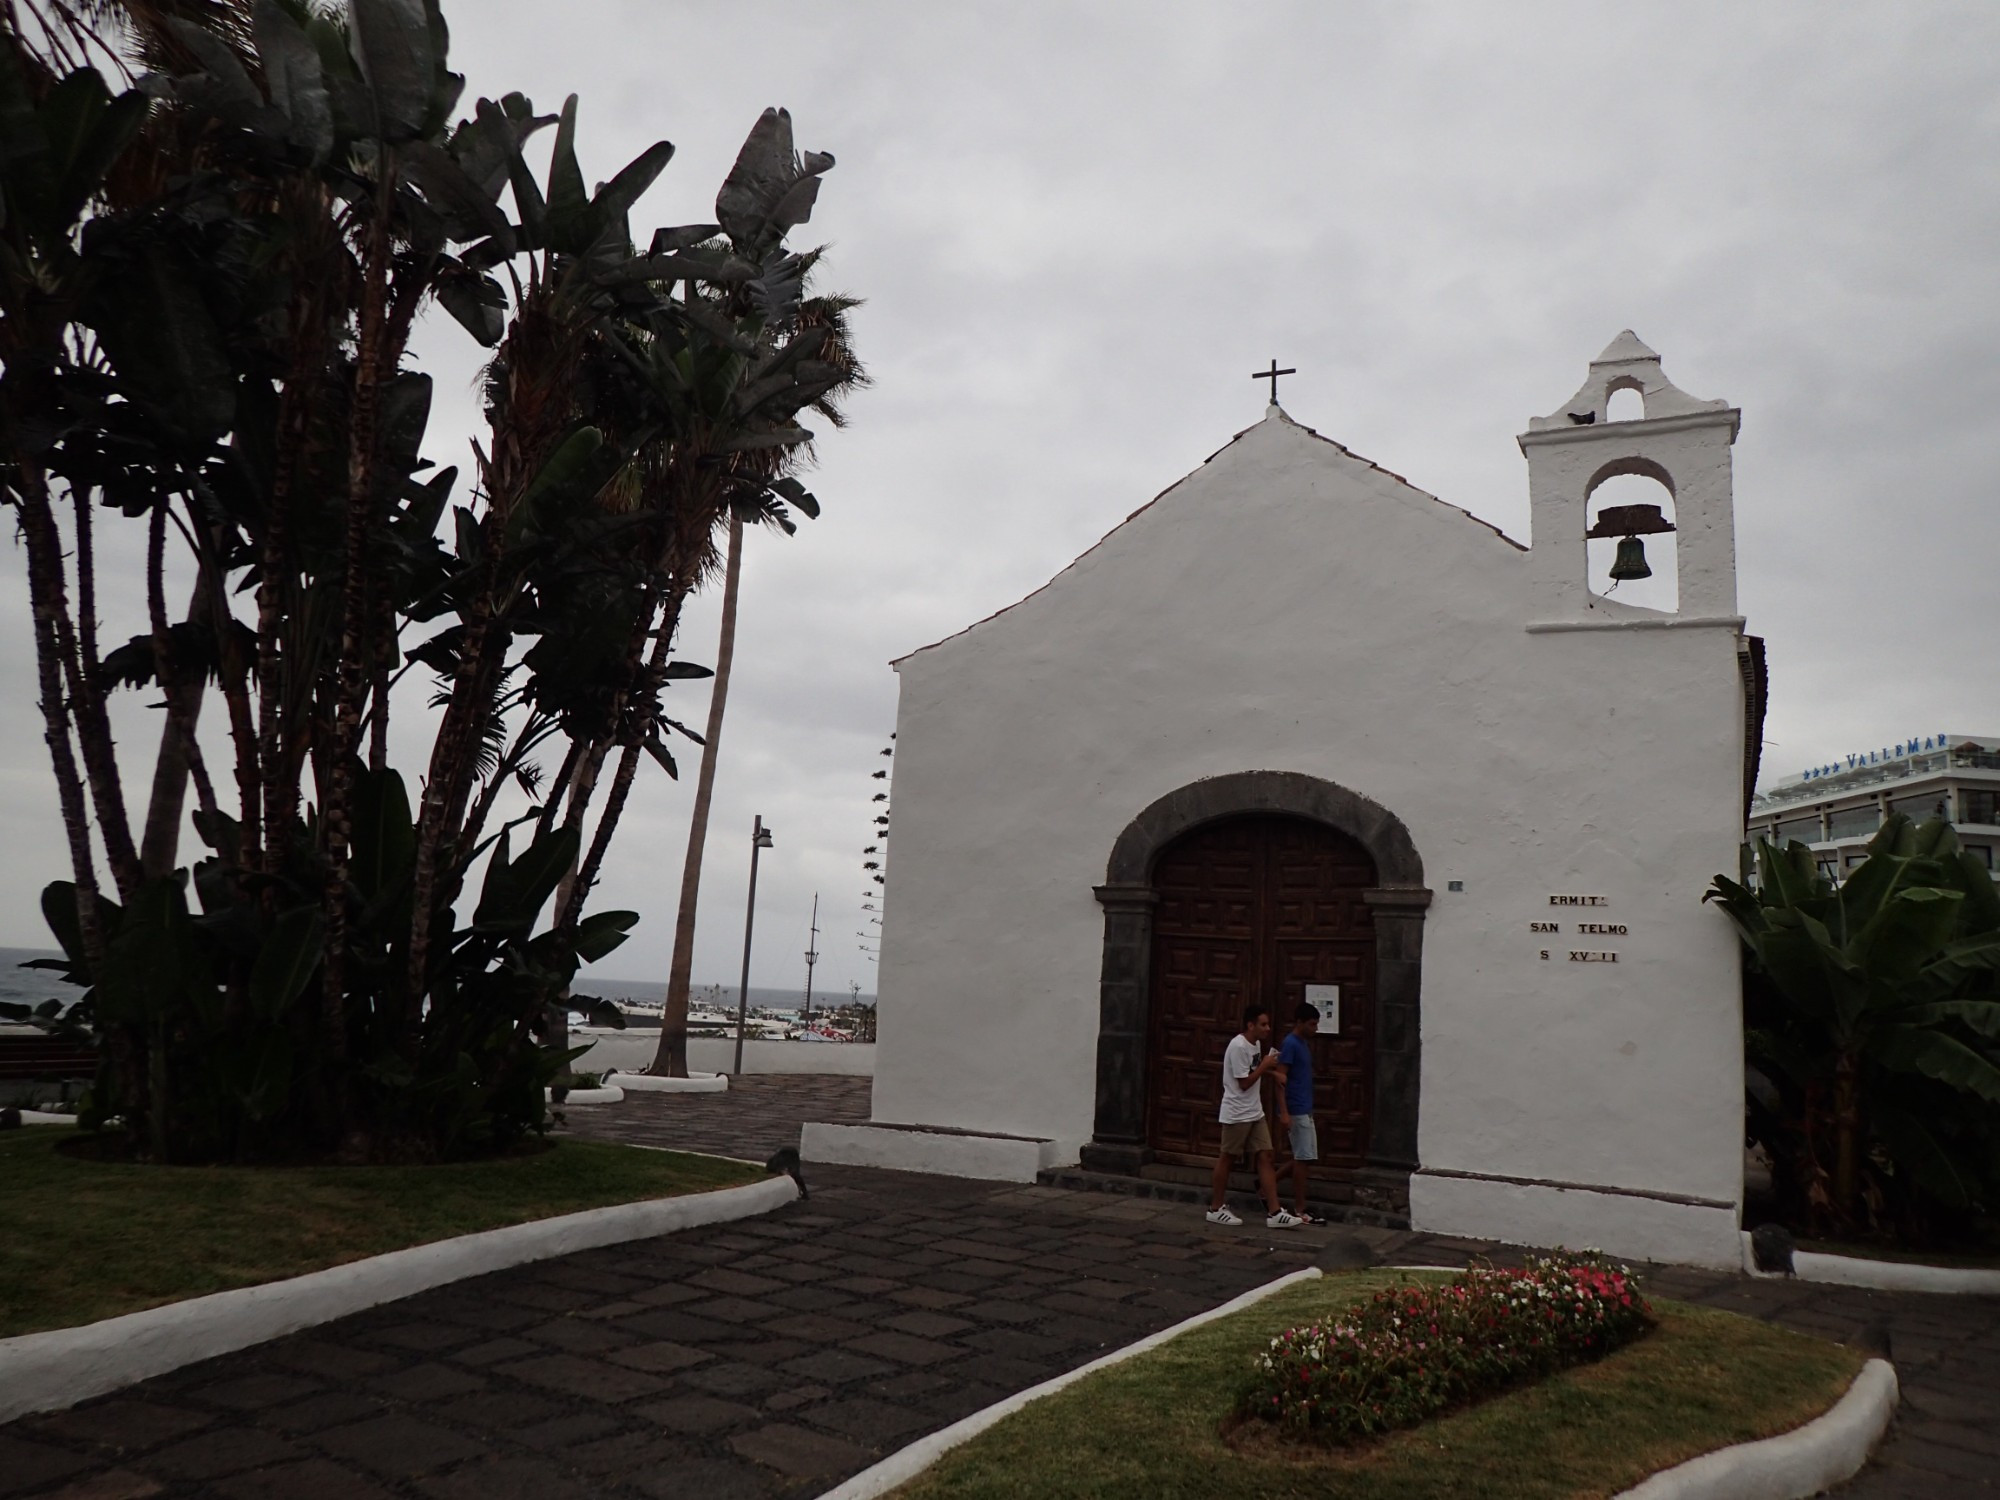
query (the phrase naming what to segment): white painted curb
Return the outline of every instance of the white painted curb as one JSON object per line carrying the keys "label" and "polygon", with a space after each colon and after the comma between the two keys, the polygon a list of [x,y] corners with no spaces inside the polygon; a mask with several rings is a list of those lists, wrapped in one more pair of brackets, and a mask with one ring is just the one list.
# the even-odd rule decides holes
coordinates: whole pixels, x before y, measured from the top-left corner
{"label": "white painted curb", "polygon": [[1322,1273],[1317,1267],[1309,1267],[1280,1278],[1043,1383],[1017,1393],[902,1448],[820,1496],[820,1500],[873,1500],[916,1476],[947,1453],[1031,1403],[1056,1392],[1092,1374],[1157,1347],[1194,1328],[1232,1314],[1301,1281],[1319,1278]]}
{"label": "white painted curb", "polygon": [[[1953,1294],[2000,1295],[2000,1269],[1959,1267],[1875,1260],[1799,1250],[1793,1256],[1794,1276],[1803,1281],[1890,1291],[1908,1291]],[[1761,1272],[1754,1267],[1749,1232],[1742,1234],[1744,1271],[1759,1279],[1781,1278],[1782,1273]]]}
{"label": "white painted curb", "polygon": [[[616,1103],[623,1101],[624,1093],[619,1087],[597,1087],[593,1088],[573,1088],[568,1090],[562,1104],[567,1105],[590,1105]],[[554,1100],[553,1090],[547,1090],[549,1100]]]}
{"label": "white painted curb", "polygon": [[686,1077],[669,1077],[638,1073],[613,1072],[602,1075],[607,1079],[616,1078],[617,1086],[628,1092],[674,1092],[697,1093],[724,1092],[728,1087],[728,1075],[719,1073],[692,1073]]}
{"label": "white painted curb", "polygon": [[203,1296],[86,1325],[0,1340],[0,1423],[36,1411],[56,1410],[159,1374],[456,1281],[559,1255],[745,1218],[776,1209],[798,1196],[794,1181],[782,1175],[740,1187],[599,1208],[428,1243],[285,1280]]}
{"label": "white painted curb", "polygon": [[24,1126],[31,1125],[75,1125],[78,1119],[77,1115],[23,1109],[21,1113],[21,1122]]}
{"label": "white painted curb", "polygon": [[1861,1468],[1887,1428],[1898,1399],[1898,1380],[1891,1364],[1871,1358],[1833,1409],[1791,1432],[1709,1453],[1657,1474],[1613,1500],[1804,1500],[1848,1479]]}

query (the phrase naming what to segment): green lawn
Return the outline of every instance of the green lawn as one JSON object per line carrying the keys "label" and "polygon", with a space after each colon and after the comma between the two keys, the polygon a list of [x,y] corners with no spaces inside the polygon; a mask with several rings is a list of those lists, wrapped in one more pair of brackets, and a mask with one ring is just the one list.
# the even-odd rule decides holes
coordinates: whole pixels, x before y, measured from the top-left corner
{"label": "green lawn", "polygon": [[0,1337],[76,1325],[202,1294],[276,1280],[409,1246],[589,1208],[733,1186],[762,1178],[756,1167],[711,1157],[567,1139],[552,1149],[483,1161],[422,1166],[268,1168],[151,1166],[81,1159],[55,1150],[72,1130],[36,1126],[0,1135]]}
{"label": "green lawn", "polygon": [[1712,1449],[1790,1429],[1832,1405],[1864,1362],[1860,1353],[1723,1312],[1658,1302],[1659,1328],[1601,1363],[1584,1366],[1358,1450],[1332,1451],[1277,1440],[1274,1429],[1252,1422],[1225,1439],[1223,1428],[1251,1357],[1280,1329],[1341,1308],[1399,1277],[1394,1273],[1356,1271],[1302,1284],[1033,1404],[986,1432],[895,1492],[899,1500],[997,1500],[1003,1497],[1088,1497],[1092,1500],[1205,1500],[1218,1496],[1254,1496],[1261,1500],[1439,1500],[1572,1500],[1613,1495],[1658,1470]]}

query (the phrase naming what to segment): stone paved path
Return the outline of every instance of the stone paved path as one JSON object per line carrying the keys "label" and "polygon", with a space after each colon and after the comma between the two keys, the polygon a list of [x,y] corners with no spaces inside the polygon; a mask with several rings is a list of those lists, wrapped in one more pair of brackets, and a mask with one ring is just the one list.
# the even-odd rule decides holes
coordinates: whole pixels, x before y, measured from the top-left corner
{"label": "stone paved path", "polygon": [[709,1094],[630,1093],[619,1105],[566,1107],[564,1132],[629,1143],[713,1152],[762,1162],[783,1145],[798,1146],[802,1122],[865,1123],[870,1115],[871,1078],[828,1075],[750,1075],[733,1078],[728,1092]]}
{"label": "stone paved path", "polygon": [[[850,1169],[808,1169],[812,1199],[757,1219],[582,1254],[469,1281],[163,1377],[73,1410],[0,1426],[0,1495],[125,1500],[154,1496],[317,1497],[754,1497],[813,1494],[927,1430],[1314,1259],[1337,1265],[1366,1250],[1388,1263],[1454,1263],[1481,1246],[1393,1232],[1212,1230],[1182,1205]],[[1856,1497],[1978,1496],[2000,1490],[2000,1300],[1875,1294],[1668,1270],[1654,1276],[1652,1289],[1844,1339],[1884,1326],[1907,1391],[1903,1420],[1879,1459],[1846,1493]],[[757,1154],[742,1145],[775,1125],[784,1089],[717,1096],[653,1096],[570,1120],[578,1132]],[[706,1124],[675,1106],[700,1100]]]}

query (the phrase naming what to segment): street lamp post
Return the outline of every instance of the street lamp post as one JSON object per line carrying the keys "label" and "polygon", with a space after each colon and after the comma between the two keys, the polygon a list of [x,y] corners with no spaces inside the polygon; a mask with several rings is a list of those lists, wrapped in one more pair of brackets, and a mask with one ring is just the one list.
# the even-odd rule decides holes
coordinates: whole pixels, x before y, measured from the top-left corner
{"label": "street lamp post", "polygon": [[747,1024],[747,1001],[759,853],[763,848],[772,847],[772,832],[762,823],[761,815],[755,815],[753,822],[750,870],[742,971],[739,992],[738,1019],[733,1072],[738,1076],[742,1075],[744,1038]]}

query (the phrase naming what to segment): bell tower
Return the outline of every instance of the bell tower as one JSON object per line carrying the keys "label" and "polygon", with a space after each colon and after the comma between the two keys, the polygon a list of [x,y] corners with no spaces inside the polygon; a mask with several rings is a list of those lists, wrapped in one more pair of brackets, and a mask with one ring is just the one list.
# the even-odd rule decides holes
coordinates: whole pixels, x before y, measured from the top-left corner
{"label": "bell tower", "polygon": [[[1675,387],[1664,375],[1658,355],[1626,329],[1592,363],[1578,392],[1547,416],[1533,418],[1518,442],[1529,466],[1533,593],[1529,630],[1724,625],[1741,627],[1736,598],[1731,449],[1740,427],[1740,412],[1722,400],[1700,400]],[[1613,576],[1642,576],[1644,539],[1654,535],[1676,547],[1680,596],[1673,612],[1644,608],[1594,594],[1588,585],[1587,536],[1620,537],[1620,555]],[[1608,478],[1637,474],[1659,482],[1672,498],[1674,517],[1670,526],[1640,506],[1606,507],[1597,527],[1588,526],[1590,496]],[[1610,420],[1613,393],[1638,391],[1644,415],[1632,420]]]}

